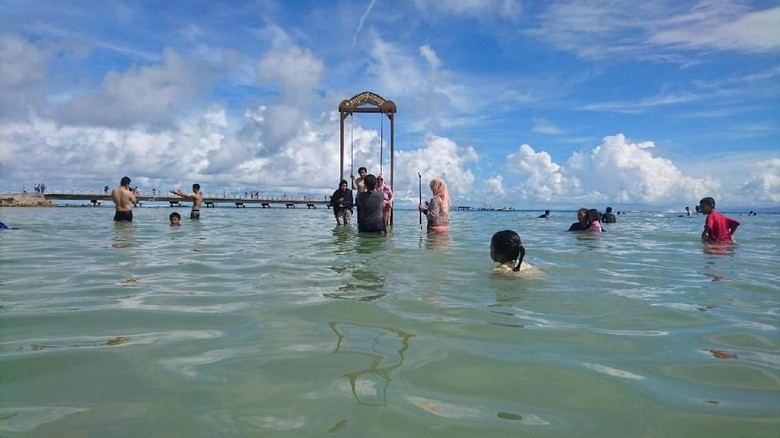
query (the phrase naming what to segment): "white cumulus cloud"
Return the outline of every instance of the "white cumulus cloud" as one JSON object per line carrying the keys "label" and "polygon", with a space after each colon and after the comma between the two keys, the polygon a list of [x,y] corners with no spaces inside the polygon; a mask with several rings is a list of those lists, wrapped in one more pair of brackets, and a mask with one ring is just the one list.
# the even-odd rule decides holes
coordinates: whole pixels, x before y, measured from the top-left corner
{"label": "white cumulus cloud", "polygon": [[475,177],[473,173],[469,168],[469,164],[478,161],[478,154],[471,145],[460,146],[450,139],[429,134],[425,139],[424,143],[419,149],[397,152],[396,177],[396,191],[400,193],[405,192],[408,199],[418,199],[418,172],[422,175],[423,197],[430,195],[430,191],[425,189],[429,181],[437,176],[446,180],[450,194],[453,199],[459,196],[468,196],[471,192]]}
{"label": "white cumulus cloud", "polygon": [[203,65],[199,65],[183,57],[174,50],[166,49],[163,55],[163,60],[161,64],[133,67],[124,72],[110,71],[106,74],[97,90],[85,90],[66,101],[57,109],[58,120],[70,124],[120,127],[144,124],[160,126],[172,123],[182,110],[185,114],[188,106],[197,100],[202,86],[210,81],[209,67]]}
{"label": "white cumulus cloud", "polygon": [[306,95],[319,84],[325,71],[325,64],[313,54],[310,50],[301,48],[297,46],[293,46],[284,51],[276,50],[269,51],[257,63],[256,72],[258,81],[265,84],[273,84],[279,86],[283,95],[287,98],[299,97],[302,93]]}
{"label": "white cumulus cloud", "polygon": [[583,195],[592,200],[648,203],[652,204],[680,202],[694,198],[698,199],[717,187],[717,183],[710,180],[693,178],[685,175],[670,160],[653,155],[654,142],[633,143],[627,140],[623,134],[605,137],[600,145],[588,152],[576,152],[565,164],[565,173],[570,177],[580,182]]}
{"label": "white cumulus cloud", "polygon": [[519,147],[517,152],[508,155],[506,161],[506,171],[511,175],[517,175],[521,178],[517,184],[511,183],[510,191],[517,194],[521,200],[550,201],[562,195],[566,196],[571,191],[567,188],[572,184],[564,176],[560,165],[553,162],[551,156],[546,152],[536,152],[530,145],[524,144]]}
{"label": "white cumulus cloud", "polygon": [[738,199],[734,199],[733,201],[748,199],[761,203],[765,202],[780,203],[780,158],[776,158],[769,160],[757,163],[750,170],[751,174],[750,178],[741,185],[736,193]]}

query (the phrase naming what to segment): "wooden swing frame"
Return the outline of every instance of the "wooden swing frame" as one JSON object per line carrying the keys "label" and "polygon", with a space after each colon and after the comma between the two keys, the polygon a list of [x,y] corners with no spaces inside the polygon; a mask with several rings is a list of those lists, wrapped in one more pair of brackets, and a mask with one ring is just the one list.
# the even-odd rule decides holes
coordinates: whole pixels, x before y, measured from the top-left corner
{"label": "wooden swing frame", "polygon": [[[343,101],[339,104],[340,120],[340,175],[339,180],[344,180],[344,121],[348,116],[352,116],[356,113],[379,113],[389,118],[390,122],[390,172],[389,179],[391,187],[395,188],[394,183],[394,117],[397,110],[395,103],[390,100],[386,100],[377,94],[369,91],[365,91],[356,95],[349,99]],[[380,156],[380,168],[382,165],[382,161],[383,157]],[[351,161],[355,158],[351,156]]]}

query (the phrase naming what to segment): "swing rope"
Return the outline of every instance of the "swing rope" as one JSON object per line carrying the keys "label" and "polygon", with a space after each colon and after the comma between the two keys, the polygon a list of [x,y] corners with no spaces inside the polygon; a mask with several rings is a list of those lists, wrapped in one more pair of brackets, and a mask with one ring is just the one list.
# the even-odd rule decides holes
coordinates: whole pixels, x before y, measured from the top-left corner
{"label": "swing rope", "polygon": [[381,120],[380,123],[380,174],[383,174],[383,137],[384,113],[380,113]]}
{"label": "swing rope", "polygon": [[354,119],[354,115],[350,113],[350,121],[351,119],[350,128],[350,158],[351,174],[349,175],[354,175]]}

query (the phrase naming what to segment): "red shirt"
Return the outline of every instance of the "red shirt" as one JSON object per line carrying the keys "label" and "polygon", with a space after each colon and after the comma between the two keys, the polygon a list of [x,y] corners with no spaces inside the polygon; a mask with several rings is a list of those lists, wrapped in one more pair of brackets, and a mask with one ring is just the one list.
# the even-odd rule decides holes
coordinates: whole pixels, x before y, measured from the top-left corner
{"label": "red shirt", "polygon": [[725,216],[717,212],[713,211],[707,215],[704,228],[708,232],[709,236],[708,242],[732,242],[733,240],[730,230],[735,230],[741,223]]}

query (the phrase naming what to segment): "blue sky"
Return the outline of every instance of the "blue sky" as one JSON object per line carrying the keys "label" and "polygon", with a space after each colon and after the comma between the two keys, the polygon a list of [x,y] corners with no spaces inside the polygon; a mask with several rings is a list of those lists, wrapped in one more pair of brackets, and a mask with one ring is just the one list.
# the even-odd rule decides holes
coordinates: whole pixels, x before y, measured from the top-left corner
{"label": "blue sky", "polygon": [[[780,205],[780,5],[767,1],[513,1],[509,0],[315,1],[0,1],[0,192],[16,192],[42,181],[51,189],[90,191],[116,185],[125,174],[144,192],[201,184],[207,194],[242,193],[251,189],[267,195],[323,196],[334,191],[339,179],[338,102],[368,90],[397,103],[394,187],[401,206],[417,204],[418,172],[426,179],[445,177],[455,205],[527,208],[630,207],[643,206],[676,209],[695,204],[702,196],[714,196],[720,206],[759,208]],[[348,120],[346,174],[360,165],[389,174],[389,124],[378,115],[361,114]]]}

